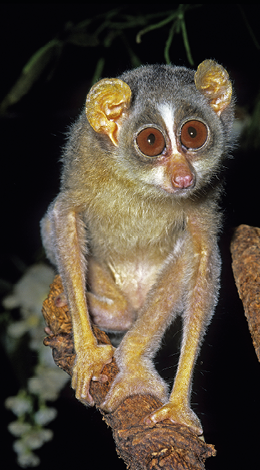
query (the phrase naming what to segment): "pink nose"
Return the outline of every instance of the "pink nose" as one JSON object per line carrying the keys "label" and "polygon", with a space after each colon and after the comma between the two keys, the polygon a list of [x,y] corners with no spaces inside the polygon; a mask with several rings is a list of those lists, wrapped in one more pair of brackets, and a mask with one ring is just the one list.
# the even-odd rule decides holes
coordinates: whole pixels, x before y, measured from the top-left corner
{"label": "pink nose", "polygon": [[191,174],[187,174],[185,175],[178,175],[173,178],[173,186],[177,188],[181,188],[181,189],[190,187],[193,183],[193,177]]}

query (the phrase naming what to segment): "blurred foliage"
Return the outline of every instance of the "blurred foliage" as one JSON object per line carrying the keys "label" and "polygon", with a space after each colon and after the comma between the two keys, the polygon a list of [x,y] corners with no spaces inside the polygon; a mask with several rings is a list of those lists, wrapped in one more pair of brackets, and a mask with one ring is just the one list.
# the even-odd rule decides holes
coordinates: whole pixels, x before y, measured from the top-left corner
{"label": "blurred foliage", "polygon": [[[260,89],[255,99],[254,108],[249,119],[248,117],[248,122],[241,136],[240,143],[241,147],[248,149],[256,149],[260,148]],[[252,41],[257,50],[260,50],[260,45],[251,27],[241,6],[241,5],[237,4],[249,33],[252,39]]]}
{"label": "blurred foliage", "polygon": [[[0,105],[0,113],[4,113],[11,106],[18,102],[25,95],[29,92],[32,87],[43,74],[47,72],[47,79],[50,79],[54,74],[60,59],[65,50],[67,45],[71,44],[78,47],[93,48],[101,45],[105,48],[109,48],[116,39],[120,36],[129,56],[131,64],[134,67],[141,65],[141,61],[131,47],[127,38],[126,30],[136,30],[136,42],[140,43],[143,36],[150,32],[170,25],[169,30],[168,38],[165,45],[164,55],[166,63],[170,63],[170,49],[175,35],[181,34],[189,63],[193,66],[193,61],[189,44],[185,21],[185,13],[193,9],[201,6],[201,4],[180,4],[176,9],[150,14],[127,14],[123,13],[123,7],[119,7],[106,12],[92,18],[89,18],[75,25],[70,22],[65,24],[62,36],[54,38],[45,45],[35,52],[23,68],[20,76]],[[104,57],[100,57],[97,62],[96,68],[92,78],[92,84],[99,79],[102,74],[105,62]]]}
{"label": "blurred foliage", "polygon": [[248,119],[248,123],[244,130],[240,139],[240,144],[242,148],[247,149],[255,149],[255,150],[260,148],[260,90],[255,100],[254,106],[253,110]]}
{"label": "blurred foliage", "polygon": [[[0,104],[0,115],[5,115],[10,107],[20,102],[23,97],[30,92],[34,85],[43,77],[48,81],[52,79],[57,71],[62,58],[66,57],[68,46],[97,50],[97,58],[91,80],[91,84],[101,78],[107,61],[107,50],[117,46],[117,39],[122,44],[130,63],[131,67],[138,67],[143,63],[138,54],[138,48],[134,47],[132,39],[134,34],[136,45],[141,43],[143,36],[149,33],[153,34],[153,42],[158,31],[163,32],[166,37],[162,54],[166,63],[171,64],[171,48],[176,37],[181,36],[188,63],[194,67],[194,62],[191,50],[186,23],[186,15],[191,13],[195,9],[201,9],[207,5],[201,4],[178,4],[175,8],[166,10],[158,8],[157,12],[140,13],[136,8],[125,8],[130,5],[122,5],[74,24],[70,21],[65,23],[62,30],[53,38],[33,54],[23,68],[20,75]],[[244,148],[260,148],[260,127],[259,123],[260,113],[260,90],[256,97],[253,110],[249,110],[250,114],[246,122],[242,125],[244,129],[241,141]],[[248,20],[241,4],[233,4],[233,8],[239,10],[245,28],[251,38],[253,47],[260,52],[260,45]],[[198,27],[203,27],[203,21]],[[221,29],[217,32],[221,36]]]}
{"label": "blurred foliage", "polygon": [[34,467],[40,465],[40,460],[35,451],[53,438],[53,431],[45,427],[57,417],[57,409],[48,403],[55,402],[58,398],[61,391],[69,380],[69,376],[55,365],[50,348],[46,348],[43,343],[45,322],[41,312],[43,300],[47,297],[50,284],[53,280],[55,274],[52,268],[42,263],[36,263],[25,270],[22,276],[2,301],[4,311],[0,315],[0,342],[21,387],[15,396],[9,396],[5,401],[5,408],[11,411],[14,416],[8,425],[8,429],[14,438],[13,449],[16,454],[18,465],[23,468]]}

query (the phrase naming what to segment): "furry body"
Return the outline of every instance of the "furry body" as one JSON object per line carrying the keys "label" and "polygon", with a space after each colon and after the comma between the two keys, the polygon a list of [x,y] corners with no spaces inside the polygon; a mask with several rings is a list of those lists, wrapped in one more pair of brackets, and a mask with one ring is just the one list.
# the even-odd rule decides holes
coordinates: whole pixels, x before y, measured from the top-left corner
{"label": "furry body", "polygon": [[[201,341],[217,302],[220,270],[220,259],[217,244],[217,235],[221,224],[218,203],[221,187],[219,173],[230,148],[233,111],[229,79],[225,70],[213,61],[204,61],[196,72],[181,67],[165,66],[146,66],[126,73],[117,79],[107,79],[94,86],[87,98],[86,109],[72,128],[64,154],[60,193],[50,207],[42,223],[42,236],[47,255],[57,267],[62,279],[72,317],[75,347],[77,356],[72,383],[78,397],[92,404],[89,388],[90,380],[105,380],[101,370],[114,354],[120,370],[103,404],[104,410],[111,411],[127,396],[136,393],[153,393],[166,404],[146,420],[156,422],[166,418],[188,425],[197,433],[203,432],[200,423],[190,406],[191,377]],[[183,314],[183,339],[178,369],[172,393],[157,372],[152,361],[167,327],[178,314]],[[90,319],[105,331],[124,333],[123,340],[115,352],[108,346],[98,346],[92,333]],[[184,146],[193,139],[197,147]],[[162,149],[156,156],[157,147]]]}

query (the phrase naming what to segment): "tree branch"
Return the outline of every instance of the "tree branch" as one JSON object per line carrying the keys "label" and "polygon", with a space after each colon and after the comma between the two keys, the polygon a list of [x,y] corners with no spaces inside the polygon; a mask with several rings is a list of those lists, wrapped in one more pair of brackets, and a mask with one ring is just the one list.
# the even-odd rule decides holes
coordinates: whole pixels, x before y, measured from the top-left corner
{"label": "tree branch", "polygon": [[235,229],[231,245],[232,263],[232,267],[235,280],[239,295],[242,301],[253,343],[259,362],[260,360],[260,228],[252,227],[245,225],[241,225]]}
{"label": "tree branch", "polygon": [[[214,446],[207,444],[196,435],[186,426],[175,425],[168,420],[158,424],[148,426],[142,423],[143,418],[162,405],[158,399],[149,395],[136,395],[128,398],[112,413],[106,414],[99,407],[108,391],[111,383],[119,370],[114,360],[111,364],[105,365],[104,372],[108,377],[108,383],[102,384],[92,381],[90,392],[95,401],[95,405],[102,415],[107,424],[111,427],[118,454],[123,458],[129,470],[150,470],[161,469],[168,470],[172,469],[181,470],[201,470],[205,468],[204,463],[207,458],[216,454]],[[52,347],[54,362],[71,376],[75,357],[70,313],[67,307],[56,307],[55,298],[64,291],[61,280],[58,275],[52,284],[48,298],[43,303],[43,313],[50,335],[44,339],[44,345]],[[93,325],[93,331],[99,343],[107,344],[111,342],[106,334]]]}

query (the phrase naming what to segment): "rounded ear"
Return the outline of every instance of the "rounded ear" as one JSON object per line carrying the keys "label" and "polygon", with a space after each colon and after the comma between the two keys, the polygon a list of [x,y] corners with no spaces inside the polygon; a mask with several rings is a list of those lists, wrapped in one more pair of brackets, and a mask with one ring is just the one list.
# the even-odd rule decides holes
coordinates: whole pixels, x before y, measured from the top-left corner
{"label": "rounded ear", "polygon": [[116,147],[118,144],[118,131],[120,127],[123,115],[124,115],[129,107],[131,98],[131,89],[126,83],[119,79],[111,78],[113,79],[102,79],[93,86],[87,96],[86,103],[86,113],[89,123],[96,132],[107,134]]}
{"label": "rounded ear", "polygon": [[195,74],[194,79],[197,90],[201,92],[209,101],[212,108],[219,117],[226,107],[230,104],[232,96],[232,85],[227,72],[221,65],[212,60],[205,60],[199,65]]}

